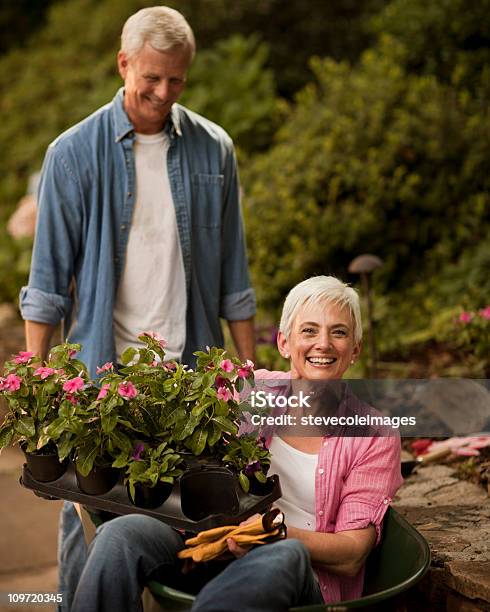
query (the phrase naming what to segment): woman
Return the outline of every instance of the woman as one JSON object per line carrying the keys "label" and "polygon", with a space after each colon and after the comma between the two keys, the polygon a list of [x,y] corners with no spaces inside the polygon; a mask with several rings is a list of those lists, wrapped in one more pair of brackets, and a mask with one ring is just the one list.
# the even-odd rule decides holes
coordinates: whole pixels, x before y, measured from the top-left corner
{"label": "woman", "polygon": [[[227,546],[237,558],[204,586],[196,599],[193,610],[253,611],[284,610],[294,606],[332,602],[359,597],[362,591],[365,559],[379,539],[382,521],[392,497],[401,483],[399,438],[392,436],[349,437],[328,435],[296,436],[285,430],[269,440],[272,457],[271,473],[279,473],[283,495],[277,505],[285,511],[288,530],[288,539],[247,551],[230,539]],[[278,348],[283,357],[290,360],[291,369],[289,374],[257,371],[256,378],[291,379],[292,392],[303,381],[326,381],[340,379],[359,356],[362,332],[358,297],[355,291],[335,278],[321,276],[308,279],[292,289],[285,301],[278,338]],[[182,569],[175,555],[184,546],[180,535],[165,524],[145,516],[132,515],[117,518],[101,527],[93,543],[75,598],[73,610],[139,610],[142,585],[152,579],[174,584]],[[357,410],[362,405],[347,392],[340,398],[337,412]],[[191,571],[186,580],[193,580]]]}

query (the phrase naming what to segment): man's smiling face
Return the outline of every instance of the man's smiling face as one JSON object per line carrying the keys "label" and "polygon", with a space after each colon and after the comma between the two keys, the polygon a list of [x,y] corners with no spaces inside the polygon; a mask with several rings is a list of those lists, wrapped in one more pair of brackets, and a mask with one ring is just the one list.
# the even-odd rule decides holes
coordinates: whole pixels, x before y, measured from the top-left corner
{"label": "man's smiling face", "polygon": [[137,133],[152,134],[161,132],[173,104],[177,101],[185,87],[187,72],[190,62],[190,51],[186,48],[179,48],[164,52],[157,51],[147,42],[137,54],[128,57],[122,50],[118,55],[118,67],[125,87],[124,107]]}

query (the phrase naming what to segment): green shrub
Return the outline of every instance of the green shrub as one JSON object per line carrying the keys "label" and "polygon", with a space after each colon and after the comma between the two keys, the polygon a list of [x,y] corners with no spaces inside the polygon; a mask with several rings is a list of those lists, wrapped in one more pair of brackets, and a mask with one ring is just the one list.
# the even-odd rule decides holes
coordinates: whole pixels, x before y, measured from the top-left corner
{"label": "green shrub", "polygon": [[300,93],[269,151],[255,158],[242,174],[245,192],[245,206],[250,256],[259,305],[276,315],[286,293],[292,285],[313,274],[334,273],[346,279],[349,260],[362,253],[374,252],[386,262],[377,275],[377,291],[382,294],[388,291],[406,292],[408,288],[437,274],[443,265],[457,262],[462,253],[484,240],[489,228],[489,178],[485,168],[490,151],[488,113],[469,95],[442,84],[433,75],[419,76],[407,72],[402,63],[405,49],[392,39],[384,38],[377,48],[366,52],[357,66],[317,59],[311,63],[317,80]]}

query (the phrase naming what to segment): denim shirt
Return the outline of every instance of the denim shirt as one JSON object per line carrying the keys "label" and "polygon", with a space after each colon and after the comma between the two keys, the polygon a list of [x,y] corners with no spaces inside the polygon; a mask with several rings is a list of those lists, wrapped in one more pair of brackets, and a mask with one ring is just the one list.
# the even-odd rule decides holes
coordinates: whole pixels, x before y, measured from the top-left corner
{"label": "denim shirt", "polygon": [[[97,365],[116,360],[113,331],[113,307],[119,280],[124,267],[126,250],[135,200],[134,129],[123,108],[124,92],[121,88],[112,101],[58,137],[49,147],[44,161],[39,189],[37,226],[28,286],[21,289],[20,306],[23,319],[54,325],[63,320],[64,334],[68,341],[82,344],[80,359],[85,360],[93,377]],[[167,158],[168,170],[184,264],[187,292],[186,335],[183,362],[194,364],[193,351],[224,343],[219,317],[232,321],[248,319],[255,314],[255,296],[249,282],[245,240],[239,202],[239,187],[235,155],[231,139],[219,126],[175,103],[165,127],[170,143]]]}

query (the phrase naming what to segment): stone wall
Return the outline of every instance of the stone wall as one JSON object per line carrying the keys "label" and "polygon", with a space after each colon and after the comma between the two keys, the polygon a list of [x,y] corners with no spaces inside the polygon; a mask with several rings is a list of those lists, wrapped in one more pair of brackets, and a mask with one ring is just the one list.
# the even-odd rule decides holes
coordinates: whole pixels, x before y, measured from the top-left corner
{"label": "stone wall", "polygon": [[416,590],[409,594],[409,602],[405,610],[443,610],[467,612],[490,611],[490,498],[481,486],[457,479],[453,469],[445,465],[429,465],[420,468],[405,481],[396,498],[393,505],[429,542],[432,556],[431,568]]}

